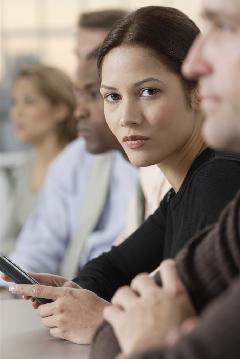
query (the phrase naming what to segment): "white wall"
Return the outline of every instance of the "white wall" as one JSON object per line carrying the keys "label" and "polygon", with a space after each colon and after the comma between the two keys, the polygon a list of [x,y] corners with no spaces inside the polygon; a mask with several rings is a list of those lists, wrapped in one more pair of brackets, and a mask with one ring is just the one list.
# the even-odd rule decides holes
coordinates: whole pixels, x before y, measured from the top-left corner
{"label": "white wall", "polygon": [[0,0],[0,12],[1,16],[0,21],[0,80],[4,69],[4,64],[3,60],[6,53],[13,57],[35,52],[41,54],[43,60],[52,64],[62,67],[68,72],[74,67],[74,58],[72,53],[72,49],[74,45],[74,38],[73,36],[76,22],[80,12],[112,7],[123,7],[127,9],[134,9],[138,7],[150,5],[160,5],[176,7],[185,12],[199,24],[199,12],[200,0],[19,0]]}

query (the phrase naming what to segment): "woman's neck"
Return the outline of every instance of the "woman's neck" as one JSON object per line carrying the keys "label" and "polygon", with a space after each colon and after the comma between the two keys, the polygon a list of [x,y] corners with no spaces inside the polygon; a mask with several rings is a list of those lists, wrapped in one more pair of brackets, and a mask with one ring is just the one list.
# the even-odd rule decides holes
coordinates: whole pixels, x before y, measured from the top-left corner
{"label": "woman's neck", "polygon": [[56,136],[50,135],[40,142],[34,146],[34,152],[35,152],[31,175],[30,188],[32,192],[39,192],[44,182],[47,173],[48,167],[52,160],[62,151],[66,144],[67,143],[60,142]]}
{"label": "woman's neck", "polygon": [[178,148],[172,155],[163,161],[158,165],[161,170],[175,191],[178,192],[186,176],[189,169],[194,161],[201,153],[207,147],[203,140],[201,134],[202,120],[200,117],[197,119],[195,119],[196,123],[191,136],[182,148]]}
{"label": "woman's neck", "polygon": [[60,142],[58,138],[57,137],[52,135],[47,137],[42,141],[38,143],[35,147],[35,161],[40,164],[44,165],[50,163],[56,156],[66,145],[66,143]]}

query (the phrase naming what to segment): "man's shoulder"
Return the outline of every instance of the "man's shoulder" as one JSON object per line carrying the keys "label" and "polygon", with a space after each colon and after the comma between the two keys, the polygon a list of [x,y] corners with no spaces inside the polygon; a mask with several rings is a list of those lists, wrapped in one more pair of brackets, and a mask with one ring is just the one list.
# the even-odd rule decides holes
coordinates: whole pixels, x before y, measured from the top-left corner
{"label": "man's shoulder", "polygon": [[56,158],[52,163],[49,168],[47,179],[47,184],[52,184],[64,186],[63,187],[66,192],[70,188],[74,188],[82,183],[82,178],[84,174],[88,172],[88,170],[91,165],[93,156],[86,151],[84,141],[81,139],[77,139],[68,145]]}
{"label": "man's shoulder", "polygon": [[132,165],[129,161],[125,159],[123,155],[118,151],[113,151],[113,160],[112,171],[111,180],[113,188],[119,186],[123,187],[124,188],[135,188],[136,185],[138,180],[138,169]]}
{"label": "man's shoulder", "polygon": [[65,148],[56,158],[53,163],[52,166],[60,166],[63,164],[67,163],[71,164],[72,163],[79,162],[79,159],[86,157],[92,156],[86,151],[85,146],[85,144],[83,139],[76,139],[68,145]]}
{"label": "man's shoulder", "polygon": [[49,169],[48,178],[51,181],[57,182],[67,188],[75,188],[81,186],[81,183],[87,181],[91,170],[95,162],[100,160],[104,164],[109,156],[113,156],[111,163],[111,178],[122,178],[123,176],[130,177],[134,176],[135,169],[125,160],[121,154],[116,151],[112,151],[96,155],[90,154],[86,149],[84,140],[80,139],[77,139],[67,146],[61,154],[54,160]]}
{"label": "man's shoulder", "polygon": [[125,158],[124,157],[121,152],[117,151],[113,151],[113,159],[115,172],[123,175],[129,172],[130,173],[137,176],[138,174],[138,169],[134,166]]}
{"label": "man's shoulder", "polygon": [[49,173],[63,173],[64,170],[67,169],[67,173],[75,172],[77,170],[75,169],[83,168],[85,164],[92,160],[92,155],[86,151],[85,146],[84,140],[80,139],[78,139],[66,146],[66,147],[56,158],[51,164],[49,169]]}

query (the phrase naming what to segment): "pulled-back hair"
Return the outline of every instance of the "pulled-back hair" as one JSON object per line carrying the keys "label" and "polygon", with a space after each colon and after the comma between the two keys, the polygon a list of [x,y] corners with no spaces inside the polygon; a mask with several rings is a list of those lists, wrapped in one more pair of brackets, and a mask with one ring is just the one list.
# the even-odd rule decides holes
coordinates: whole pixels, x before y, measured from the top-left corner
{"label": "pulled-back hair", "polygon": [[200,32],[199,28],[196,25],[188,16],[175,8],[159,6],[147,6],[139,9],[131,13],[121,20],[115,25],[107,36],[99,50],[98,67],[101,75],[102,64],[106,55],[113,49],[122,45],[135,45],[152,50],[166,67],[168,69],[180,77],[185,91],[188,104],[190,104],[190,95],[192,90],[196,88],[198,82],[188,80],[183,77],[181,70],[183,62],[194,40]]}
{"label": "pulled-back hair", "polygon": [[64,104],[68,109],[68,113],[64,119],[58,125],[57,131],[59,140],[67,143],[73,140],[77,137],[77,131],[76,122],[73,116],[76,104],[75,96],[72,82],[68,75],[60,69],[42,64],[35,64],[24,68],[16,75],[15,81],[20,78],[24,77],[34,81],[39,91],[48,101],[54,105],[60,104]]}
{"label": "pulled-back hair", "polygon": [[78,27],[82,28],[93,29],[103,29],[110,30],[116,22],[120,20],[126,16],[128,12],[124,10],[120,9],[106,9],[108,10],[95,11],[83,13],[80,16],[78,22]]}

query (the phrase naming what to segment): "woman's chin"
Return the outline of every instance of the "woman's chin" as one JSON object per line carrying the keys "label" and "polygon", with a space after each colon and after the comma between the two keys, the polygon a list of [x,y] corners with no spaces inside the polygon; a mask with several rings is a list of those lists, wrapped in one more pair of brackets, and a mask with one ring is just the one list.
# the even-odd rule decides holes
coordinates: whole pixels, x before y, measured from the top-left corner
{"label": "woman's chin", "polygon": [[157,164],[159,162],[154,160],[153,159],[141,156],[132,156],[128,154],[129,161],[135,166],[138,167],[145,167]]}

